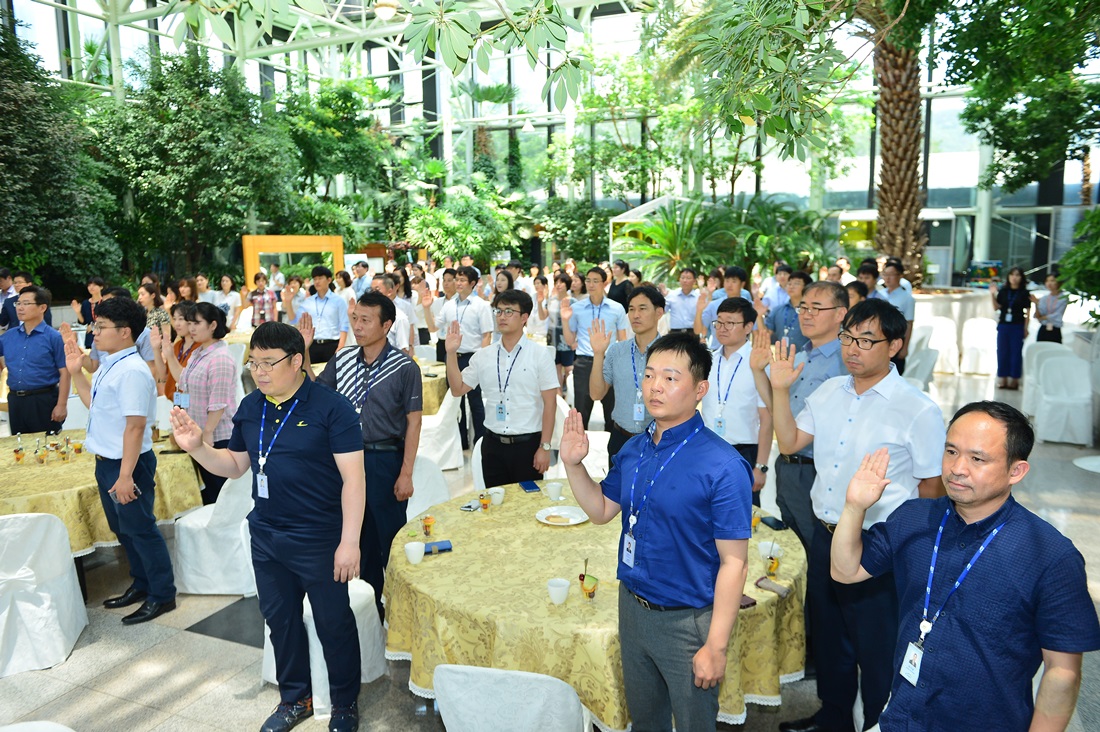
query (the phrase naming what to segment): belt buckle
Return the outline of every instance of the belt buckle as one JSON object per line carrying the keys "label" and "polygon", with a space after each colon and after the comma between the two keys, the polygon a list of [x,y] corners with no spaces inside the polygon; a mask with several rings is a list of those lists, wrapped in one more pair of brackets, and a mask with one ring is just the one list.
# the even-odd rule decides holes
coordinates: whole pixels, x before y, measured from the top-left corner
{"label": "belt buckle", "polygon": [[648,610],[654,610],[650,602],[642,597],[632,593],[640,605],[644,608]]}

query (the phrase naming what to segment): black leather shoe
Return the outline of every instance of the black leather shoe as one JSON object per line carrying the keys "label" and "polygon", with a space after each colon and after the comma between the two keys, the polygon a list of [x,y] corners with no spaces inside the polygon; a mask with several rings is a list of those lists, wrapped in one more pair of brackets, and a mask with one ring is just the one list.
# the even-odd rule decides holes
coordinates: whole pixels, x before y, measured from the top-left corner
{"label": "black leather shoe", "polygon": [[146,600],[136,612],[126,616],[122,620],[123,624],[129,625],[141,623],[149,621],[159,616],[176,608],[176,604],[174,600],[163,603],[158,603]]}
{"label": "black leather shoe", "polygon": [[312,698],[307,698],[295,703],[281,702],[265,722],[260,732],[287,732],[302,721],[313,715]]}
{"label": "black leather shoe", "polygon": [[359,718],[357,704],[356,702],[349,706],[333,705],[332,712],[328,728],[329,732],[357,732],[359,725]]}
{"label": "black leather shoe", "polygon": [[147,596],[147,592],[138,590],[131,586],[120,596],[108,599],[103,602],[103,606],[110,609],[122,608],[145,600]]}
{"label": "black leather shoe", "polygon": [[822,725],[817,722],[815,717],[811,716],[803,719],[780,723],[779,728],[780,732],[842,732],[834,728]]}

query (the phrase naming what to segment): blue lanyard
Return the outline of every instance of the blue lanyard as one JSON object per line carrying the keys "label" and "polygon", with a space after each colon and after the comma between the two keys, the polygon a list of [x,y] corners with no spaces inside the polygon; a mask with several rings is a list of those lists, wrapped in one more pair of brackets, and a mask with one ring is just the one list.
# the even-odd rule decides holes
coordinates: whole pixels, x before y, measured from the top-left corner
{"label": "blue lanyard", "polygon": [[632,339],[631,342],[631,349],[632,371],[633,378],[636,390],[640,390],[640,385],[636,365],[635,357],[637,352],[636,341]]}
{"label": "blue lanyard", "polygon": [[[719,400],[719,407],[722,408],[727,401],[734,381],[739,368],[743,361],[743,356],[739,356],[739,359],[733,373],[726,387],[724,395]],[[719,349],[718,357],[717,376],[719,391],[721,390],[721,366],[724,359],[721,352],[722,349]]]}
{"label": "blue lanyard", "polygon": [[113,363],[104,371],[100,377],[95,380],[95,384],[93,386],[90,404],[94,403],[99,387],[106,378],[112,369],[122,361],[134,355],[138,352],[134,351],[124,356]]}
{"label": "blue lanyard", "polygon": [[276,430],[266,453],[263,451],[263,438],[265,429],[266,417],[268,403],[265,397],[264,402],[259,435],[258,461],[259,471],[263,475],[265,465],[272,449],[281,431],[289,421],[290,417],[298,402],[296,398],[288,411],[283,421]]}
{"label": "blue lanyard", "polygon": [[950,509],[946,509],[945,513],[938,530],[933,550],[925,596],[922,620],[920,624],[920,637],[918,643],[922,643],[926,635],[931,629],[940,616],[949,599],[964,581],[972,567],[1005,524],[1004,522],[997,526],[983,542],[968,562],[930,622],[928,616],[931,589],[943,531],[950,515]]}
{"label": "blue lanyard", "polygon": [[689,435],[674,449],[670,455],[654,474],[649,481],[637,510],[634,507],[634,497],[636,483],[645,454],[644,442],[639,456],[639,460],[635,468],[630,491],[630,508],[628,533],[632,534],[633,527],[637,523],[639,515],[644,506],[655,483],[663,471],[676,456],[681,449],[700,431],[701,427],[696,427],[694,431]]}
{"label": "blue lanyard", "polygon": [[325,297],[321,297],[320,295],[317,295],[318,308],[317,317],[318,325],[322,322],[324,312],[327,307],[328,297],[327,299],[327,292]]}
{"label": "blue lanyard", "polygon": [[[385,359],[383,357],[386,353],[385,347],[378,358],[372,374],[370,366],[365,366],[361,358],[357,359],[357,376],[363,380],[364,384],[364,392],[361,399],[357,405],[357,411],[361,411],[369,395],[370,390],[380,374]],[[366,377],[362,376],[365,369]]]}
{"label": "blue lanyard", "polygon": [[[593,321],[601,319],[602,312],[602,308],[604,304],[604,300],[600,302],[599,306],[595,306],[596,314],[593,318]],[[589,302],[590,310],[594,307],[591,303],[590,299]]]}
{"label": "blue lanyard", "polygon": [[[785,334],[788,333],[797,322],[797,312],[792,305],[784,314],[785,330]],[[792,315],[794,316],[792,320]]]}
{"label": "blue lanyard", "polygon": [[501,383],[500,364],[500,355],[504,350],[503,344],[499,344],[496,362],[498,382],[498,389],[503,397],[510,382],[510,377],[513,369],[522,349],[522,344],[518,344],[516,353],[513,357],[502,387]]}
{"label": "blue lanyard", "polygon": [[[466,310],[470,305],[470,298],[468,298],[464,301],[456,301],[456,313],[457,319],[461,325],[463,321],[463,316]],[[460,305],[465,305],[465,307],[459,310]]]}

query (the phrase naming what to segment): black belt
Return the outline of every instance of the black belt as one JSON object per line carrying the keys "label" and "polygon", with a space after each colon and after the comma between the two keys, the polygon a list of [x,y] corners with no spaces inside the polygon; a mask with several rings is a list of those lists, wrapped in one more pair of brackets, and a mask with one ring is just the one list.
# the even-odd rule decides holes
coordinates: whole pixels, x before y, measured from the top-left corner
{"label": "black belt", "polygon": [[620,433],[629,437],[635,436],[640,433],[635,433],[625,429],[612,420],[610,424],[612,431]]}
{"label": "black belt", "polygon": [[818,519],[823,526],[828,530],[830,534],[834,533],[837,525],[826,522],[824,520]]}
{"label": "black belt", "polygon": [[367,442],[363,444],[364,451],[396,452],[404,448],[404,439],[394,438],[372,442]]}
{"label": "black belt", "polygon": [[313,344],[317,345],[321,344],[334,343],[338,343],[338,339],[314,339]]}
{"label": "black belt", "polygon": [[59,388],[57,385],[37,389],[27,390],[10,390],[9,395],[20,397],[25,397],[51,393]]}
{"label": "black belt", "polygon": [[790,464],[809,465],[813,465],[814,461],[812,457],[809,457],[797,455],[788,455],[780,454],[779,457],[783,462]]}
{"label": "black belt", "polygon": [[575,357],[575,360],[585,360],[592,361],[595,357],[591,356],[577,354]]}
{"label": "black belt", "polygon": [[694,328],[690,327],[685,328],[670,328],[669,333],[694,333]]}
{"label": "black belt", "polygon": [[643,607],[648,610],[661,611],[661,612],[686,610],[695,609],[690,606],[663,606],[655,604],[636,594],[628,590],[633,598]]}
{"label": "black belt", "polygon": [[486,429],[484,435],[506,445],[526,443],[541,437],[541,432],[530,433],[519,435],[499,435]]}

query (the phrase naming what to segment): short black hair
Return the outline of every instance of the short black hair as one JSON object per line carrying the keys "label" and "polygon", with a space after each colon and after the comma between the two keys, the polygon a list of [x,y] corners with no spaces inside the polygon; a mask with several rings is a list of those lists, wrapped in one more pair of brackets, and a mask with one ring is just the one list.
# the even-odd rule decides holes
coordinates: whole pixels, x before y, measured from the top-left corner
{"label": "short black hair", "polygon": [[592,267],[585,273],[585,277],[592,274],[596,273],[600,276],[601,280],[606,282],[607,277],[607,273],[603,269],[599,267]]}
{"label": "short black hair", "polygon": [[853,333],[857,326],[872,320],[877,320],[884,337],[891,341],[904,339],[907,328],[907,323],[904,317],[898,309],[886,300],[877,298],[870,298],[862,301],[849,310],[842,324],[842,329]]}
{"label": "short black hair", "polygon": [[671,333],[655,340],[650,346],[646,355],[647,364],[655,353],[670,352],[687,356],[690,366],[690,370],[693,380],[696,384],[708,378],[712,363],[711,351],[692,333]]}
{"label": "short black hair", "polygon": [[[462,266],[456,269],[456,278],[460,276],[466,279],[470,283],[476,285],[479,280],[479,276],[477,270],[470,266]],[[462,255],[466,257],[470,255]]]}
{"label": "short black hair", "polygon": [[287,278],[287,283],[298,282],[301,288],[305,286],[305,281],[303,277],[296,274],[294,274]]}
{"label": "short black hair", "polygon": [[109,321],[118,327],[129,327],[131,336],[131,340],[135,341],[146,328],[147,314],[144,307],[132,299],[127,292],[127,297],[114,297],[101,301],[96,310],[97,321],[101,319]]}
{"label": "short black hair", "polygon": [[261,279],[267,282],[268,278],[267,275],[262,271],[254,274],[253,280],[254,284],[258,284]]}
{"label": "short black hair", "polygon": [[640,285],[632,289],[628,297],[628,306],[636,298],[640,296],[647,298],[651,303],[655,309],[658,308],[664,309],[666,306],[666,301],[664,297],[657,288],[650,285]]}
{"label": "short black hair", "polygon": [[171,306],[170,314],[174,316],[179,313],[184,320],[187,321],[192,320],[189,316],[194,310],[197,304],[195,301],[181,300]]}
{"label": "short black hair", "polygon": [[848,263],[849,267],[851,266],[851,261],[846,255],[841,255],[836,258],[835,263],[839,265],[842,260]]}
{"label": "short black hair", "polygon": [[324,265],[317,265],[311,269],[311,277],[325,277],[331,279],[333,278],[333,271]]}
{"label": "short black hair", "polygon": [[811,292],[821,291],[832,299],[834,306],[847,308],[850,304],[850,300],[846,288],[838,283],[830,281],[817,281],[804,288],[803,295],[804,300]]}
{"label": "short black hair", "polygon": [[496,294],[492,303],[492,308],[498,308],[502,305],[515,305],[519,307],[521,314],[526,315],[530,315],[533,309],[533,301],[529,294],[523,291],[509,288],[502,292]]}
{"label": "short black hair", "polygon": [[775,268],[774,272],[777,274],[781,272],[785,272],[789,274],[793,273],[794,270],[787,264],[781,264]]}
{"label": "short black hair", "polygon": [[505,266],[508,268],[523,269],[523,264],[519,260],[513,259]]}
{"label": "short black hair", "polygon": [[899,275],[904,273],[904,267],[900,261],[891,259],[886,262],[883,268],[884,272],[886,268],[893,268],[897,271]]}
{"label": "short black hair", "polygon": [[213,334],[214,339],[219,340],[223,338],[228,334],[228,330],[225,313],[219,308],[208,302],[203,301],[195,304],[195,308],[183,317],[189,322],[197,322],[199,318],[208,323],[215,323],[215,328]]}
{"label": "short black hair", "polygon": [[724,270],[718,267],[711,269],[707,276],[708,279],[713,278],[717,279],[721,286],[724,282]]}
{"label": "short black hair", "polygon": [[394,278],[391,274],[376,274],[372,277],[372,281],[382,281],[388,289],[396,289],[396,282]]}
{"label": "short black hair", "polygon": [[548,283],[546,276],[540,274],[535,277],[533,281],[541,284],[547,287]]}
{"label": "short black hair", "polygon": [[879,275],[877,264],[871,263],[862,263],[857,270],[857,276],[862,275],[869,275],[873,276],[877,279]]}
{"label": "short black hair", "polygon": [[17,297],[24,294],[29,294],[33,295],[35,304],[50,306],[51,300],[49,292],[44,288],[33,285],[27,285],[22,288],[17,295]]}
{"label": "short black hair", "polygon": [[[102,277],[96,276],[89,277],[86,282],[86,285],[94,284],[102,288],[106,286],[106,282]],[[0,273],[0,278],[4,277]]]}
{"label": "short black hair", "polygon": [[12,279],[17,278],[22,279],[26,282],[29,283],[33,282],[33,276],[28,272],[24,270],[17,270],[12,273]]}
{"label": "short black hair", "polygon": [[104,298],[108,298],[119,297],[129,299],[133,299],[130,291],[124,287],[118,286],[110,287],[104,290],[101,294]]}
{"label": "short black hair", "polygon": [[567,289],[571,287],[572,281],[571,275],[565,274],[563,270],[559,270],[559,271],[554,277],[555,283],[563,283]]}
{"label": "short black hair", "polygon": [[303,337],[296,327],[284,323],[268,321],[257,327],[250,340],[250,352],[258,349],[271,350],[281,350],[289,356],[305,354],[305,345]]}
{"label": "short black hair", "polygon": [[444,268],[440,276],[440,280],[441,279],[449,274],[452,278],[457,277],[457,271],[453,268]]}
{"label": "short black hair", "polygon": [[790,274],[788,281],[793,280],[799,280],[803,282],[804,288],[813,283],[813,279],[806,273],[802,271],[795,271]]}
{"label": "short black hair", "polygon": [[679,272],[679,276],[681,276],[685,273],[690,273],[694,279],[698,275],[697,271],[691,267],[682,267]]}
{"label": "short black hair", "polygon": [[948,430],[961,417],[967,414],[977,412],[988,416],[1004,425],[1006,429],[1006,440],[1005,444],[1007,460],[1010,465],[1015,462],[1027,460],[1034,445],[1035,435],[1033,428],[1025,415],[1010,405],[995,401],[976,401],[961,407],[954,415],[949,423]]}
{"label": "short black hair", "polygon": [[861,299],[867,299],[869,295],[869,292],[866,284],[858,280],[854,280],[845,285],[846,289],[854,290],[859,295]]}
{"label": "short black hair", "polygon": [[729,313],[740,314],[745,322],[753,324],[756,322],[757,314],[752,302],[738,296],[739,297],[727,297],[720,302],[716,310],[716,314]]}
{"label": "short black hair", "polygon": [[744,284],[749,282],[749,276],[745,269],[739,266],[728,266],[724,272],[724,279],[737,278]]}
{"label": "short black hair", "polygon": [[372,290],[366,290],[356,301],[356,306],[374,307],[378,307],[380,311],[380,323],[384,324],[388,321],[392,325],[396,320],[396,305],[390,298],[379,292]]}
{"label": "short black hair", "polygon": [[281,269],[281,265],[277,262],[274,262],[269,265],[269,267],[272,267],[276,269]]}
{"label": "short black hair", "polygon": [[0,267],[0,279],[7,279],[12,277],[11,271],[6,267]]}

